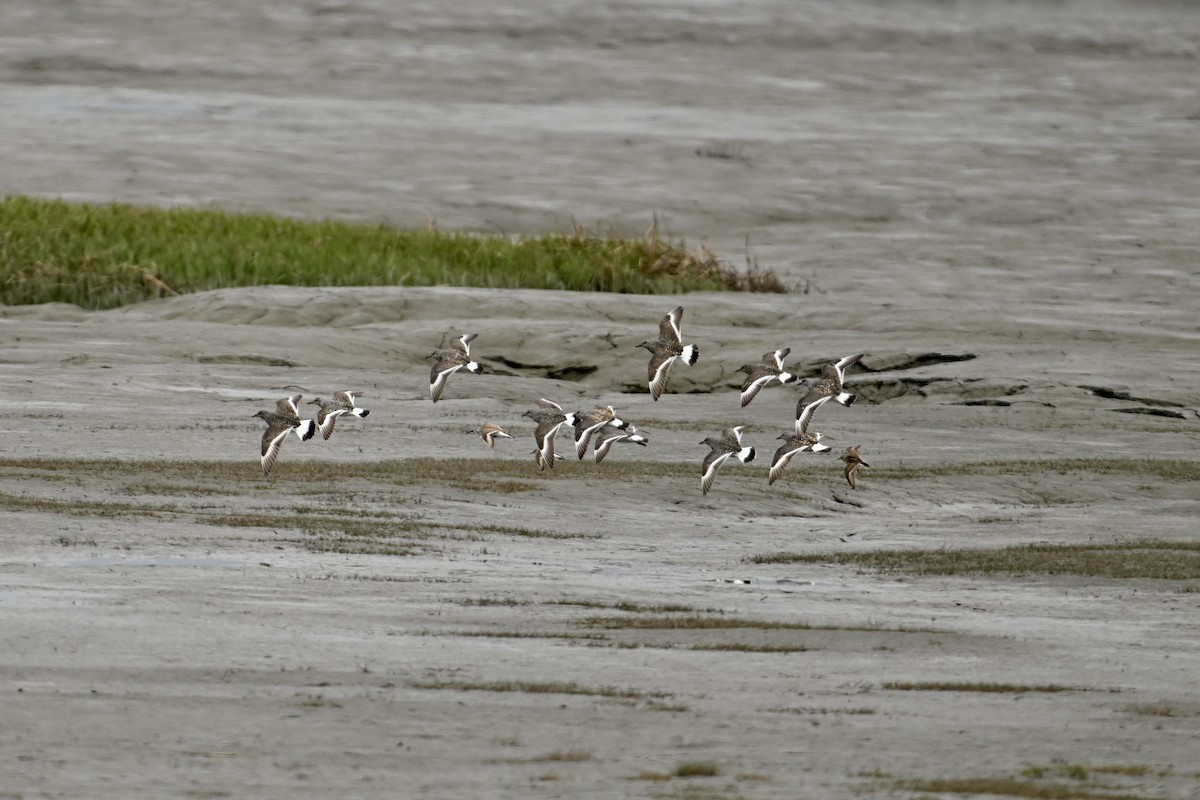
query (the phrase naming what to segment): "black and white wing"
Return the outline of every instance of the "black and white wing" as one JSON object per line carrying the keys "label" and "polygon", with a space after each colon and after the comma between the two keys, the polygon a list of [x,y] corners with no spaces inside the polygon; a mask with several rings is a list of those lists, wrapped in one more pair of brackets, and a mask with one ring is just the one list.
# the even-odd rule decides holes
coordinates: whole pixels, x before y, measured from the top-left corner
{"label": "black and white wing", "polygon": [[682,341],[680,326],[684,308],[680,306],[668,313],[660,322],[660,341],[666,344],[673,343],[677,345],[681,345]]}

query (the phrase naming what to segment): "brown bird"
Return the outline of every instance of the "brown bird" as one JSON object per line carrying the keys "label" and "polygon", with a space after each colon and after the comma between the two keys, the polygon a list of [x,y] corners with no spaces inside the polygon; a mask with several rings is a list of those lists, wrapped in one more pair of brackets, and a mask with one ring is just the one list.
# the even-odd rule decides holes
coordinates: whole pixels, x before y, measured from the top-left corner
{"label": "brown bird", "polygon": [[282,443],[288,433],[294,431],[303,442],[313,437],[316,430],[316,424],[312,419],[300,419],[297,403],[302,399],[302,395],[298,394],[277,401],[276,411],[259,411],[254,416],[262,419],[267,423],[267,428],[263,435],[261,445],[261,461],[264,477],[268,476],[279,454]]}
{"label": "brown bird", "polygon": [[695,344],[682,345],[680,326],[684,307],[680,306],[671,311],[660,322],[660,334],[658,339],[651,341],[645,341],[639,345],[652,353],[648,366],[648,384],[653,399],[657,401],[665,388],[668,371],[677,358],[682,358],[687,365],[693,365],[698,360],[699,350]]}
{"label": "brown bird", "polygon": [[486,423],[476,428],[472,429],[469,433],[475,433],[480,435],[489,448],[494,448],[494,442],[496,438],[514,438],[502,430],[498,424]]}
{"label": "brown bird", "polygon": [[869,464],[862,460],[859,451],[860,445],[856,445],[847,448],[840,458],[845,464],[845,476],[848,483],[852,489],[856,489],[856,476],[860,466],[870,468]]}

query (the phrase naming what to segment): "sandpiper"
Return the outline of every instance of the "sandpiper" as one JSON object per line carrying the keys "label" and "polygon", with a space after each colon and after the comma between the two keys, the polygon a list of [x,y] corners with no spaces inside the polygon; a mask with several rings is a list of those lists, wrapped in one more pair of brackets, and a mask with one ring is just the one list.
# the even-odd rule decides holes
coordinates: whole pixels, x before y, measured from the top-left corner
{"label": "sandpiper", "polygon": [[603,407],[599,407],[587,412],[576,412],[572,424],[575,431],[575,448],[578,459],[582,460],[593,434],[600,429],[609,427],[619,429],[626,427],[626,423],[617,417],[612,405]]}
{"label": "sandpiper", "polygon": [[562,407],[552,401],[542,398],[537,401],[538,408],[524,412],[523,416],[531,417],[537,424],[534,434],[537,447],[535,457],[540,469],[553,468],[556,457],[554,450],[554,436],[563,424],[573,424],[575,415],[563,413]]}
{"label": "sandpiper", "polygon": [[723,429],[721,437],[708,437],[700,443],[710,446],[710,452],[704,459],[702,463],[702,476],[701,481],[702,493],[706,495],[712,487],[719,467],[732,455],[743,463],[748,463],[754,459],[756,452],[754,447],[743,447],[741,441],[741,435],[746,426],[740,425]]}
{"label": "sandpiper", "polygon": [[338,391],[333,394],[331,401],[325,401],[318,397],[307,404],[318,405],[318,412],[316,418],[316,424],[325,441],[331,437],[335,426],[336,418],[344,414],[349,414],[361,418],[367,417],[371,411],[356,406],[356,397],[362,393],[347,391]]}
{"label": "sandpiper", "polygon": [[866,355],[862,353],[845,357],[838,361],[823,365],[821,378],[813,384],[798,402],[796,412],[797,418],[801,417],[803,410],[810,405],[819,406],[831,398],[840,404],[847,407],[853,404],[857,396],[844,390],[844,374],[846,367],[857,362]]}
{"label": "sandpiper", "polygon": [[608,426],[603,426],[595,436],[594,458],[596,463],[600,463],[607,455],[613,444],[620,442],[627,442],[644,446],[648,445],[648,438],[640,434],[635,425],[627,425],[624,429]]}
{"label": "sandpiper", "polygon": [[819,443],[823,435],[819,432],[808,432],[808,427],[814,412],[820,404],[815,402],[805,407],[800,416],[795,422],[794,431],[790,434],[782,434],[779,438],[787,441],[776,451],[769,472],[769,485],[775,483],[794,455],[809,449],[813,452],[823,452],[830,451],[830,447]]}
{"label": "sandpiper", "polygon": [[852,489],[856,489],[856,478],[859,467],[871,467],[861,457],[859,451],[860,445],[856,445],[847,448],[840,458],[845,463],[845,467],[844,471],[847,482]]}
{"label": "sandpiper", "polygon": [[695,344],[682,345],[681,340],[680,324],[684,308],[680,305],[663,318],[660,323],[660,334],[657,340],[643,342],[638,346],[648,349],[652,354],[648,367],[649,388],[654,400],[658,400],[664,390],[669,369],[672,363],[678,358],[682,358],[687,365],[692,365],[698,360],[699,350]]}
{"label": "sandpiper", "polygon": [[782,384],[795,380],[797,376],[785,371],[783,362],[790,352],[790,347],[763,354],[759,364],[744,364],[736,371],[748,373],[741,387],[741,406],[744,407],[750,403],[760,391],[776,379]]}
{"label": "sandpiper", "polygon": [[489,448],[494,448],[494,443],[496,438],[513,438],[498,425],[490,423],[486,423],[476,428],[472,429],[469,433],[479,434]]}
{"label": "sandpiper", "polygon": [[259,411],[254,416],[262,419],[268,424],[262,438],[261,449],[261,461],[264,477],[268,476],[279,454],[282,443],[288,433],[294,431],[303,442],[313,437],[317,426],[313,420],[300,418],[297,405],[303,396],[298,394],[277,401],[276,411]]}
{"label": "sandpiper", "polygon": [[436,403],[440,398],[450,375],[464,367],[474,374],[479,374],[483,372],[483,366],[470,359],[470,343],[476,338],[478,334],[465,334],[454,342],[454,349],[433,351],[427,358],[433,358],[434,362],[431,370],[430,385],[431,400]]}

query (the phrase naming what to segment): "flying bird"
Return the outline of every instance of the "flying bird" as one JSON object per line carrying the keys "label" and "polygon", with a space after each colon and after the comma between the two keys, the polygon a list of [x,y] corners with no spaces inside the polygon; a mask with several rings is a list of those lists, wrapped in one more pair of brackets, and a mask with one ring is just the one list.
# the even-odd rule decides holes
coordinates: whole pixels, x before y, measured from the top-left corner
{"label": "flying bird", "polygon": [[577,456],[581,461],[584,456],[593,434],[600,429],[609,427],[620,429],[625,427],[626,423],[617,417],[612,405],[603,407],[599,407],[587,412],[576,412],[573,419],[572,425],[575,431],[575,448]]}
{"label": "flying bird", "polygon": [[759,364],[745,364],[738,368],[738,372],[745,372],[747,376],[741,387],[741,406],[745,407],[754,399],[759,392],[773,381],[778,380],[782,385],[794,380],[798,377],[784,370],[783,362],[790,352],[790,348],[786,348],[763,354]]}
{"label": "flying bird", "polygon": [[468,432],[469,433],[479,434],[489,448],[494,448],[496,438],[514,438],[507,433],[498,425],[490,423],[486,423]]}
{"label": "flying bird", "polygon": [[871,466],[861,458],[859,451],[860,445],[855,445],[847,448],[840,458],[845,464],[844,474],[849,485],[852,489],[856,489],[856,478],[859,467],[869,468]]}
{"label": "flying bird", "polygon": [[648,366],[648,383],[653,399],[657,401],[665,388],[667,376],[671,364],[680,357],[689,367],[697,361],[699,354],[699,348],[695,344],[682,345],[681,340],[680,324],[683,312],[683,306],[674,309],[661,320],[659,338],[652,341],[645,341],[639,345],[652,353]]}
{"label": "flying bird", "polygon": [[322,433],[324,440],[328,440],[332,435],[337,417],[347,414],[361,418],[367,417],[371,411],[356,406],[356,397],[362,393],[347,391],[337,391],[333,395],[331,400],[325,401],[318,397],[307,404],[318,405],[318,412],[315,420],[317,428]]}
{"label": "flying bird", "polygon": [[844,373],[846,368],[862,359],[866,355],[862,353],[845,357],[838,361],[823,365],[821,378],[810,387],[806,393],[797,403],[796,416],[800,418],[805,408],[811,405],[818,406],[831,399],[846,407],[852,405],[858,395],[844,391]]}
{"label": "flying bird", "polygon": [[594,458],[596,463],[601,463],[615,443],[625,442],[647,446],[648,438],[640,434],[635,425],[628,425],[623,429],[610,426],[602,427],[595,436]]}
{"label": "flying bird", "polygon": [[315,434],[316,424],[312,419],[300,419],[297,406],[303,395],[297,394],[277,401],[276,411],[259,411],[254,416],[262,419],[267,423],[267,428],[263,435],[261,445],[261,461],[264,477],[268,477],[279,454],[282,443],[289,432],[294,432],[303,441],[310,439]]}
{"label": "flying bird", "polygon": [[479,374],[483,372],[483,366],[470,359],[470,343],[476,338],[478,334],[465,334],[455,341],[453,349],[435,351],[426,357],[434,359],[430,380],[430,390],[432,402],[436,402],[440,399],[449,377],[455,372],[464,367],[474,374]]}
{"label": "flying bird", "polygon": [[808,426],[816,409],[821,404],[815,403],[805,407],[800,417],[795,422],[794,431],[790,434],[783,434],[778,438],[786,440],[784,444],[778,448],[774,456],[769,472],[769,485],[774,483],[780,476],[792,458],[797,454],[806,450],[813,452],[825,452],[832,449],[826,445],[820,444],[821,432],[808,432]]}
{"label": "flying bird", "polygon": [[524,412],[523,416],[530,417],[537,425],[534,433],[536,445],[535,459],[540,469],[553,468],[556,458],[554,450],[554,438],[562,424],[573,424],[575,415],[563,413],[562,407],[552,401],[542,398],[537,401],[538,408]]}
{"label": "flying bird", "polygon": [[756,454],[755,447],[743,447],[741,440],[741,434],[746,426],[742,425],[725,428],[720,437],[708,437],[700,443],[710,446],[710,453],[703,459],[701,481],[702,493],[706,495],[712,487],[718,470],[723,463],[732,455],[743,463],[748,463],[753,460]]}

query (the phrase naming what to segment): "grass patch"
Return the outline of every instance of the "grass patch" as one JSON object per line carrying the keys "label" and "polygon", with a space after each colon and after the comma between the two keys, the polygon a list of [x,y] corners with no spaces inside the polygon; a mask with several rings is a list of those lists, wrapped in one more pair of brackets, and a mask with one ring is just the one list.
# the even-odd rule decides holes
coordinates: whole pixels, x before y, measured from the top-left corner
{"label": "grass patch", "polygon": [[1200,580],[1200,542],[1179,542],[1151,539],[1103,544],[1033,544],[996,548],[934,549],[897,551],[864,551],[821,554],[777,553],[754,556],[750,560],[755,564],[810,563],[852,565],[888,572],[904,572],[922,575],[1070,575],[1111,578],[1143,578],[1167,580]]}
{"label": "grass patch", "polygon": [[1144,704],[1131,707],[1132,713],[1143,716],[1175,717],[1176,712],[1172,706],[1164,704]]}
{"label": "grass patch", "polygon": [[1146,800],[1141,795],[1115,794],[1110,791],[1092,791],[1082,786],[1000,777],[982,777],[978,778],[948,778],[928,780],[911,780],[897,782],[896,787],[907,791],[942,794],[987,795],[1026,798],[1036,798],[1040,800]]}
{"label": "grass patch", "polygon": [[696,651],[743,652],[766,653],[789,653],[806,652],[811,649],[802,645],[783,645],[763,644],[759,645],[742,643],[721,643],[705,645],[693,645],[688,649]]}
{"label": "grass patch", "polygon": [[1031,460],[993,460],[977,462],[912,466],[883,466],[870,472],[874,478],[888,480],[908,480],[935,477],[949,477],[977,475],[1037,476],[1050,473],[1062,475],[1079,472],[1097,474],[1135,474],[1167,480],[1190,481],[1200,480],[1200,461],[1173,459],[1085,458],[1081,459]]}
{"label": "grass patch", "polygon": [[944,631],[932,629],[898,628],[888,629],[872,626],[825,626],[799,622],[790,622],[741,618],[689,615],[682,616],[624,617],[598,616],[587,617],[578,621],[580,625],[610,629],[693,630],[741,629],[784,630],[869,631],[940,633]]}
{"label": "grass patch", "polygon": [[592,760],[592,755],[585,751],[577,749],[568,749],[570,750],[557,751],[533,758],[531,761],[546,762],[582,762]]}
{"label": "grass patch", "polygon": [[749,264],[744,272],[733,269],[704,246],[695,252],[661,238],[655,225],[640,239],[599,237],[578,228],[574,233],[527,237],[484,236],[427,229],[411,231],[328,220],[310,221],[263,214],[187,208],[160,209],[120,204],[98,205],[13,196],[0,200],[0,302],[11,304],[66,302],[92,309],[109,308],[153,298],[219,288],[277,284],[300,286],[407,286],[458,285],[505,288],[531,288],[632,293],[672,293],[703,290],[787,291],[774,272]]}
{"label": "grass patch", "polygon": [[720,608],[698,608],[676,603],[652,604],[637,603],[630,601],[607,602],[603,601],[562,599],[554,601],[548,601],[548,605],[576,606],[585,608],[618,610],[635,613],[724,613]]}
{"label": "grass patch", "polygon": [[981,692],[988,693],[1028,693],[1035,692],[1054,693],[1070,691],[1088,691],[1084,688],[1055,684],[1017,684],[982,682],[968,682],[936,681],[934,682],[886,682],[881,685],[883,689],[903,691]]}
{"label": "grass patch", "polygon": [[873,715],[877,713],[877,709],[870,707],[855,707],[841,708],[819,707],[780,707],[763,709],[767,713],[781,713],[801,715],[833,715],[837,714],[854,715]]}
{"label": "grass patch", "polygon": [[674,774],[675,777],[685,778],[696,777],[714,777],[719,775],[719,769],[717,765],[711,762],[684,762],[676,767]]}
{"label": "grass patch", "polygon": [[[22,459],[0,458],[0,474],[8,472],[23,479],[34,477],[53,480],[61,474],[123,479],[157,485],[194,482],[201,485],[239,481],[249,488],[268,487],[275,483],[286,485],[289,491],[305,491],[308,487],[328,494],[329,465],[320,461],[286,463],[287,473],[269,482],[262,478],[259,459],[252,457],[233,461],[138,460],[47,458]],[[590,465],[563,461],[554,471],[538,472],[533,460],[503,460],[483,458],[459,458],[451,459],[417,458],[338,464],[338,477],[343,486],[357,479],[394,485],[435,485],[440,488],[459,480],[463,474],[473,475],[472,486],[486,488],[488,479],[524,479],[541,486],[550,481],[580,479],[595,480],[595,474]],[[617,462],[605,463],[605,477],[614,479],[693,478],[695,464],[680,462]]]}
{"label": "grass patch", "polygon": [[631,689],[623,689],[611,686],[589,687],[572,682],[469,682],[447,681],[414,681],[409,684],[415,688],[466,691],[515,692],[538,694],[556,694],[581,695],[623,699],[663,698],[672,696],[668,693],[648,692]]}

